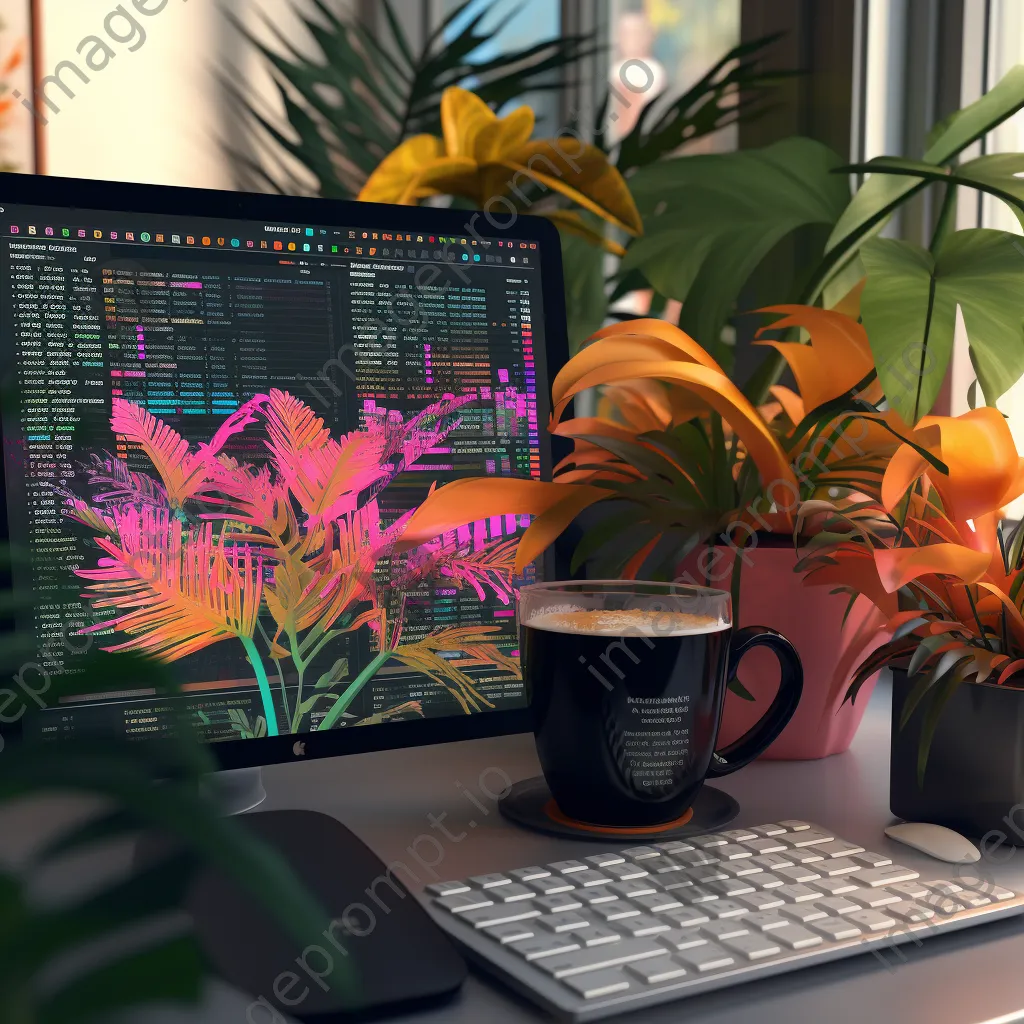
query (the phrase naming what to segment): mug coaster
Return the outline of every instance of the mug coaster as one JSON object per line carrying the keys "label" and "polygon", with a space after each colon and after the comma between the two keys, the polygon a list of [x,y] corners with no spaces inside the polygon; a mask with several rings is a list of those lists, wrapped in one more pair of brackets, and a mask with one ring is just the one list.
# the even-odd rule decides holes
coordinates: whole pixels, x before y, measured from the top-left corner
{"label": "mug coaster", "polygon": [[515,783],[509,793],[498,802],[501,813],[508,819],[527,828],[554,836],[599,841],[636,839],[657,840],[679,838],[716,830],[733,820],[739,814],[739,805],[730,795],[706,784],[699,792],[690,811],[675,821],[655,826],[631,827],[605,827],[574,821],[563,814],[556,805],[542,775]]}

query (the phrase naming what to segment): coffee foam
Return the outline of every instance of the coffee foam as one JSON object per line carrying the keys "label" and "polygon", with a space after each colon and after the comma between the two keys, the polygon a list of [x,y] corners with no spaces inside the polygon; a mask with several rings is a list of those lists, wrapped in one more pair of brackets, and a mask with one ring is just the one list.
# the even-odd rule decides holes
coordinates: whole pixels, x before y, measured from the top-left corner
{"label": "coffee foam", "polygon": [[606,636],[646,636],[655,638],[707,634],[727,629],[729,624],[714,616],[663,610],[632,609],[628,610],[580,609],[567,606],[558,606],[539,611],[523,623],[528,627],[559,633]]}

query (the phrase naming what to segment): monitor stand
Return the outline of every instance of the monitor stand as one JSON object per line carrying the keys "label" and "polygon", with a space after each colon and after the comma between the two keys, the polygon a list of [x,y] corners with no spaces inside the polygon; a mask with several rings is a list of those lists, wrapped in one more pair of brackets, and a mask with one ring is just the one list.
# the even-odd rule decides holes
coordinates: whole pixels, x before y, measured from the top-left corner
{"label": "monitor stand", "polygon": [[242,814],[255,808],[264,802],[267,795],[263,784],[262,767],[217,772],[204,777],[201,786],[203,795],[210,801],[226,816]]}
{"label": "monitor stand", "polygon": [[[284,1022],[287,1018],[311,1024],[351,1024],[356,1020],[415,1011],[444,1003],[458,992],[467,974],[466,963],[403,880],[405,865],[386,865],[353,833],[330,815],[304,810],[260,811],[240,817],[239,825],[282,857],[315,896],[331,922],[329,929],[300,943],[286,933],[246,888],[222,869],[208,864],[200,867],[186,890],[183,907],[193,920],[196,937],[214,974],[249,997],[248,1021]],[[211,792],[239,809],[264,795],[258,772],[230,772],[227,787],[211,786]],[[176,845],[152,835],[141,838],[136,850],[136,868],[147,866],[171,853]]]}

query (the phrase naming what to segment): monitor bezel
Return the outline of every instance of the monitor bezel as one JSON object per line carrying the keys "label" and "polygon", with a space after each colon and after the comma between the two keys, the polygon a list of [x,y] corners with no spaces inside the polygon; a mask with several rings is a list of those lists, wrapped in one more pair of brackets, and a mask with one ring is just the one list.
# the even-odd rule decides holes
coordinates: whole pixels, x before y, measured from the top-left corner
{"label": "monitor bezel", "polygon": [[[83,179],[0,173],[0,216],[5,203],[51,207],[56,209],[246,220],[464,235],[476,216],[475,228],[481,236],[538,241],[545,328],[542,352],[536,346],[538,422],[546,425],[550,415],[550,385],[555,373],[569,359],[560,237],[550,220],[519,213],[507,226],[500,221],[509,214],[504,203],[493,217],[481,211],[430,207],[398,206],[333,199],[286,196]],[[247,768],[326,757],[506,735],[530,731],[531,723],[528,707],[373,726],[254,739],[219,741],[206,746],[222,770]],[[542,479],[551,479],[553,453],[550,435],[543,428],[540,433]],[[6,477],[0,472],[0,536],[8,540]],[[553,577],[554,553],[548,552],[541,567],[544,577]]]}

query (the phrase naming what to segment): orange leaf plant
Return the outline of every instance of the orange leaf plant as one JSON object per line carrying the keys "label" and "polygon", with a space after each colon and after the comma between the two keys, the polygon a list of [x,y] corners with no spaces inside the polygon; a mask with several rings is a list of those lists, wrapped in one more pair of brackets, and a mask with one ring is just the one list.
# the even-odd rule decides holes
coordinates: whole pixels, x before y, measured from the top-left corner
{"label": "orange leaf plant", "polygon": [[[900,426],[886,416],[866,420],[880,397],[865,331],[854,319],[842,313],[801,306],[776,306],[763,311],[777,317],[764,331],[803,329],[810,343],[761,339],[758,343],[779,350],[791,369],[797,388],[774,387],[770,404],[755,408],[705,350],[676,326],[656,319],[633,320],[599,330],[553,381],[550,432],[572,441],[573,451],[556,466],[553,482],[522,480],[463,480],[438,489],[414,514],[400,545],[430,537],[440,522],[512,512],[536,516],[519,547],[517,569],[538,556],[583,510],[601,503],[604,513],[585,533],[575,552],[574,567],[588,561],[595,575],[673,577],[688,551],[719,538],[740,547],[758,530],[792,534],[802,500],[825,494],[845,501],[881,479],[886,462],[901,444]],[[568,418],[571,401],[593,388],[602,391],[597,416]]]}
{"label": "orange leaf plant", "polygon": [[895,663],[907,670],[912,689],[902,711],[901,728],[919,706],[925,709],[918,768],[922,777],[934,728],[948,699],[962,682],[1021,685],[1024,664],[1024,531],[1004,529],[1002,507],[1024,492],[1024,466],[1003,415],[994,408],[979,408],[956,417],[925,416],[907,438],[889,462],[881,479],[863,487],[862,500],[842,508],[826,501],[807,503],[800,514],[823,517],[823,529],[807,541],[801,564],[806,583],[869,597],[878,611],[876,623],[890,638],[861,663],[850,685],[848,699],[854,699],[863,683],[882,667]]}

